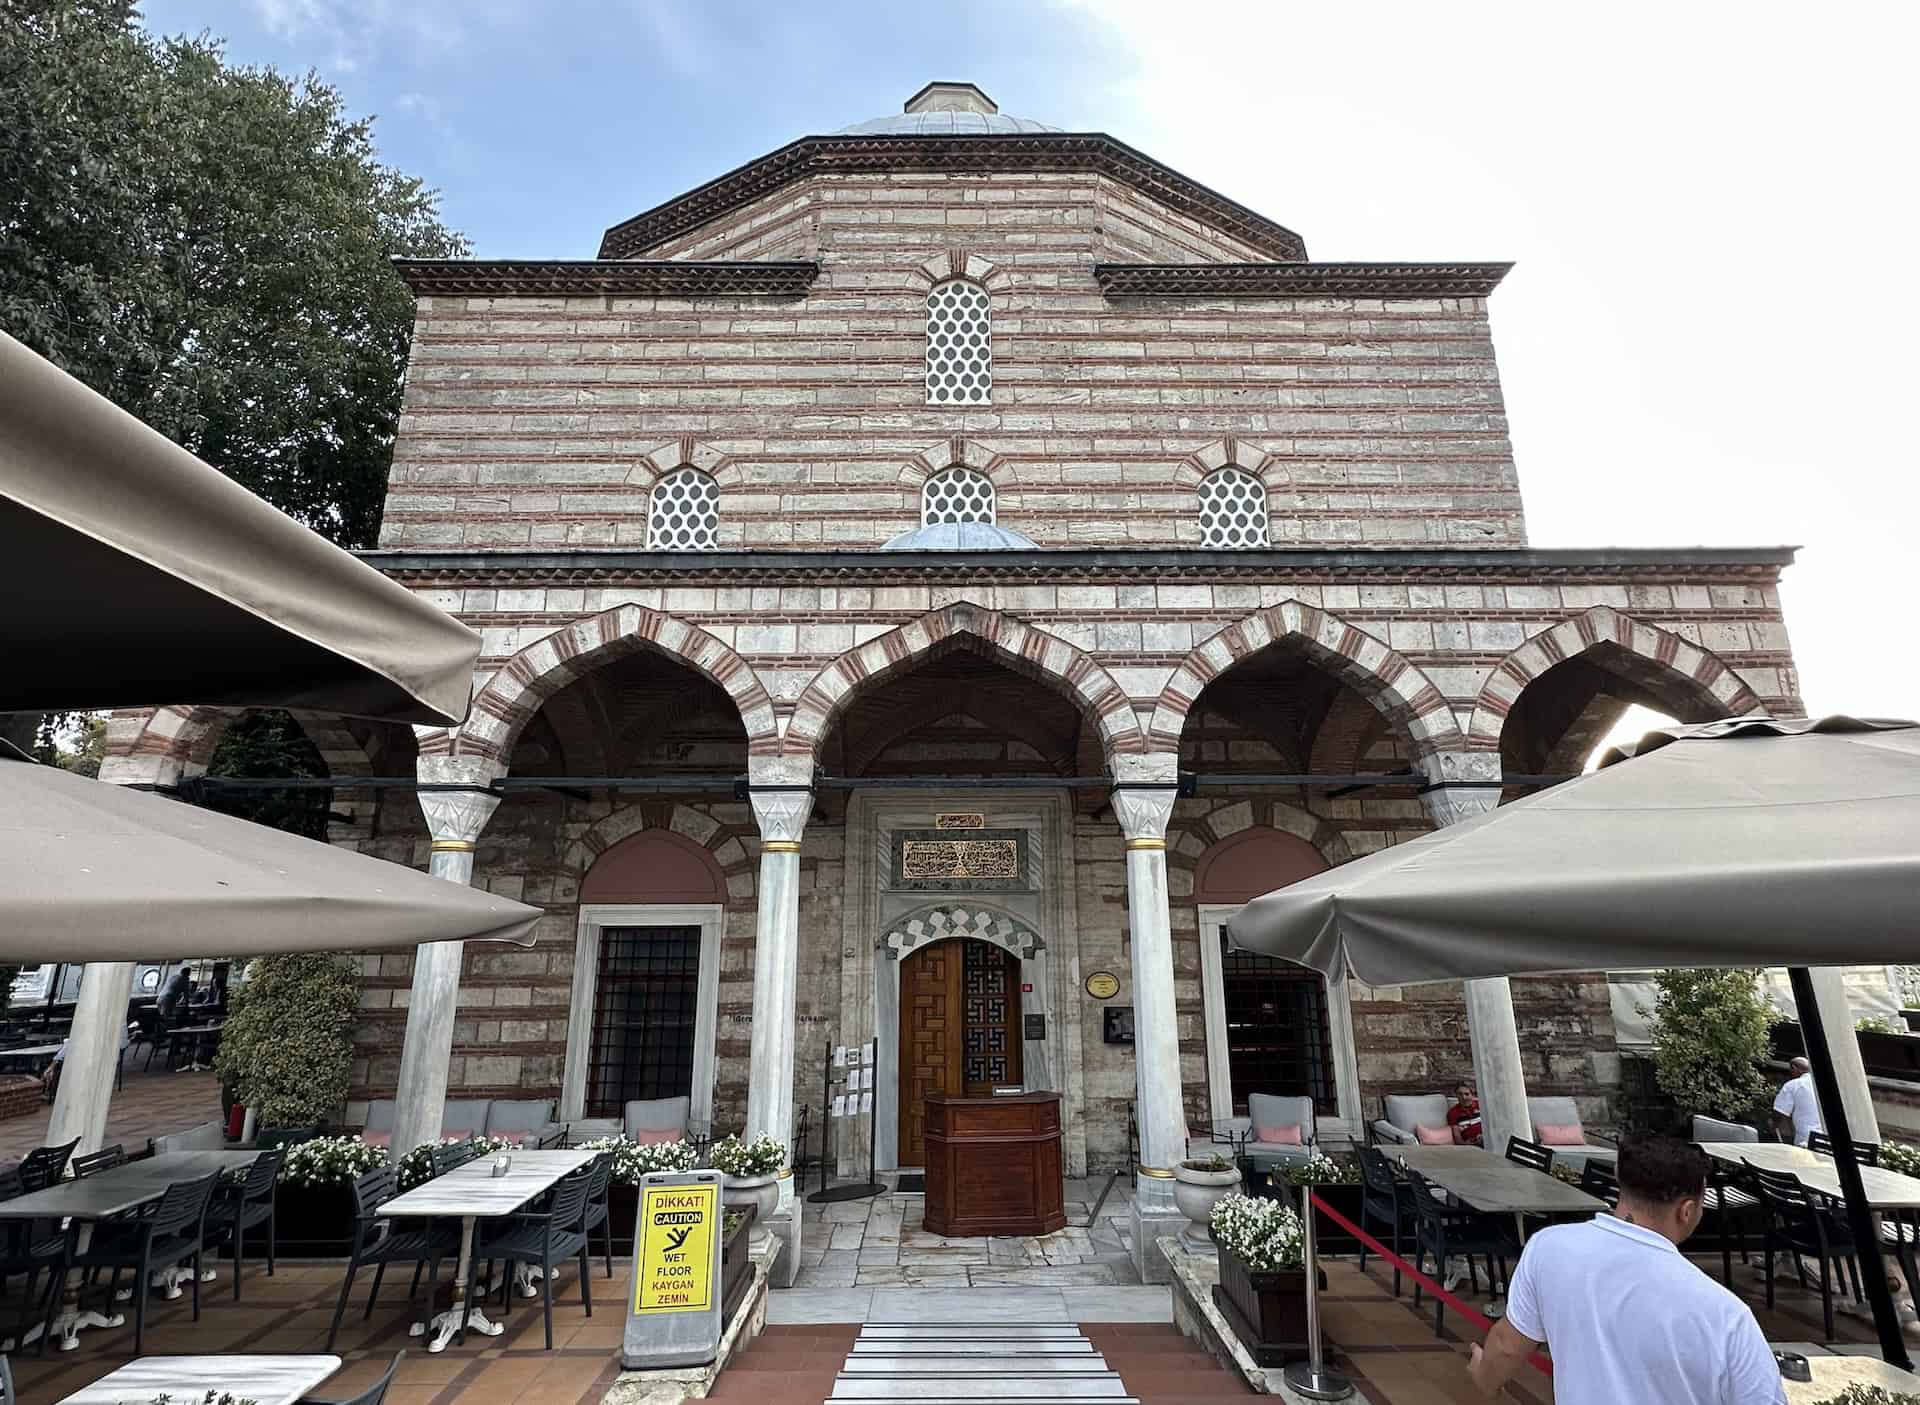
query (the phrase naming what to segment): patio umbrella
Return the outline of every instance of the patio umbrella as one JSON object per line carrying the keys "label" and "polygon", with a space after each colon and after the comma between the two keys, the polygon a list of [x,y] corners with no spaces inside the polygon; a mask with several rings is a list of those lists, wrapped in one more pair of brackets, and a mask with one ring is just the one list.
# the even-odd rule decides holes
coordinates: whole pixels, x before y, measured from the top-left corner
{"label": "patio umbrella", "polygon": [[[1374,985],[1606,968],[1788,966],[1857,1244],[1877,1246],[1806,966],[1911,960],[1920,945],[1920,723],[1831,717],[1824,719],[1742,719],[1652,731],[1634,747],[1609,752],[1596,772],[1252,900],[1229,924],[1234,944]],[[1905,1365],[1905,1353],[1884,1274],[1868,1273],[1866,1283],[1887,1358]]]}
{"label": "patio umbrella", "polygon": [[0,712],[96,709],[167,702],[291,707],[434,725],[456,724],[465,716],[479,637],[463,625],[296,522],[5,334],[0,334],[0,598],[7,602],[6,642],[17,665],[0,675]]}
{"label": "patio umbrella", "polygon": [[504,940],[530,944],[542,911],[463,884],[219,813],[5,756],[0,750],[0,961],[35,960],[57,951],[65,961],[127,961],[326,950],[362,951],[462,939]]}

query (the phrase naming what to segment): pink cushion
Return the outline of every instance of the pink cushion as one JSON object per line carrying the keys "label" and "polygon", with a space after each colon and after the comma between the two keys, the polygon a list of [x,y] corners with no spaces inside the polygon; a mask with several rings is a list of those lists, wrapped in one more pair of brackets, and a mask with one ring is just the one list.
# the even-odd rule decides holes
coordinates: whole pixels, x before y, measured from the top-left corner
{"label": "pink cushion", "polygon": [[361,1139],[369,1145],[379,1147],[390,1147],[392,1139],[392,1131],[376,1131],[369,1130],[363,1131]]}
{"label": "pink cushion", "polygon": [[1276,1127],[1265,1127],[1256,1129],[1256,1137],[1258,1142],[1265,1144],[1298,1146],[1303,1144],[1301,1127],[1297,1125]]}
{"label": "pink cushion", "polygon": [[1537,1124],[1535,1129],[1537,1140],[1546,1146],[1563,1146],[1576,1147],[1585,1145],[1584,1128],[1578,1123],[1573,1124]]}
{"label": "pink cushion", "polygon": [[517,1147],[523,1144],[525,1139],[532,1133],[522,1130],[503,1130],[502,1131],[486,1134],[492,1138]]}
{"label": "pink cushion", "polygon": [[656,1130],[639,1129],[634,1132],[632,1139],[635,1143],[642,1145],[664,1144],[682,1140],[682,1133],[674,1129]]}
{"label": "pink cushion", "polygon": [[1435,1127],[1422,1124],[1415,1127],[1415,1134],[1419,1143],[1425,1145],[1450,1145],[1454,1143],[1454,1134],[1452,1128],[1444,1126]]}

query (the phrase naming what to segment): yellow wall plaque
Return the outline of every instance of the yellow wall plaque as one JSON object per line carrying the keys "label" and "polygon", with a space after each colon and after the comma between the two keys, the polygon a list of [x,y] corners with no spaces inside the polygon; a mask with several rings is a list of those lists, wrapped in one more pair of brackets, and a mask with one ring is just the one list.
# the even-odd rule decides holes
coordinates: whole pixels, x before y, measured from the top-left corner
{"label": "yellow wall plaque", "polygon": [[1092,997],[1099,1000],[1111,999],[1120,992],[1120,982],[1113,973],[1105,971],[1094,971],[1087,976],[1085,982],[1086,992]]}
{"label": "yellow wall plaque", "polygon": [[719,1187],[715,1185],[644,1187],[640,1215],[641,1237],[634,1312],[670,1312],[708,1310],[712,1305],[714,1244],[719,1214]]}

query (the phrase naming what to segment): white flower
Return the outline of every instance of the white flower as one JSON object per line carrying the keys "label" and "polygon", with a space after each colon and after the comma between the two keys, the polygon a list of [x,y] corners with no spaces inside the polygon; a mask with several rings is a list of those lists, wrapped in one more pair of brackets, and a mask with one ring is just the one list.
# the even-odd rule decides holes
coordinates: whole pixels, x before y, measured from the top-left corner
{"label": "white flower", "polygon": [[743,1142],[736,1136],[731,1136],[713,1145],[709,1155],[711,1165],[725,1174],[739,1178],[759,1177],[777,1173],[786,1163],[786,1146],[770,1134],[764,1134],[750,1142]]}
{"label": "white flower", "polygon": [[641,1144],[631,1140],[622,1133],[580,1143],[577,1149],[614,1152],[614,1179],[621,1184],[637,1186],[645,1174],[656,1172],[677,1172],[695,1169],[699,1157],[691,1145],[683,1141]]}
{"label": "white flower", "polygon": [[1232,1194],[1221,1198],[1212,1208],[1210,1223],[1216,1242],[1256,1273],[1301,1267],[1304,1261],[1304,1240],[1299,1215],[1283,1202]]}
{"label": "white flower", "polygon": [[352,1136],[335,1136],[312,1139],[289,1148],[281,1167],[280,1178],[290,1184],[310,1186],[344,1184],[384,1164],[388,1158],[388,1151]]}

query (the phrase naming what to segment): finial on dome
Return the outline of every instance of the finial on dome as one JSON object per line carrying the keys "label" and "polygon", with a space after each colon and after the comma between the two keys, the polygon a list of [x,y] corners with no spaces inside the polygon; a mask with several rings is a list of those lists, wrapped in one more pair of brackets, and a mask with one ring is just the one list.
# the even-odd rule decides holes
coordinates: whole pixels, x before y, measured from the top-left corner
{"label": "finial on dome", "polygon": [[925,112],[964,112],[991,115],[999,113],[998,105],[981,89],[972,83],[936,81],[928,84],[906,101],[903,111],[910,114]]}

